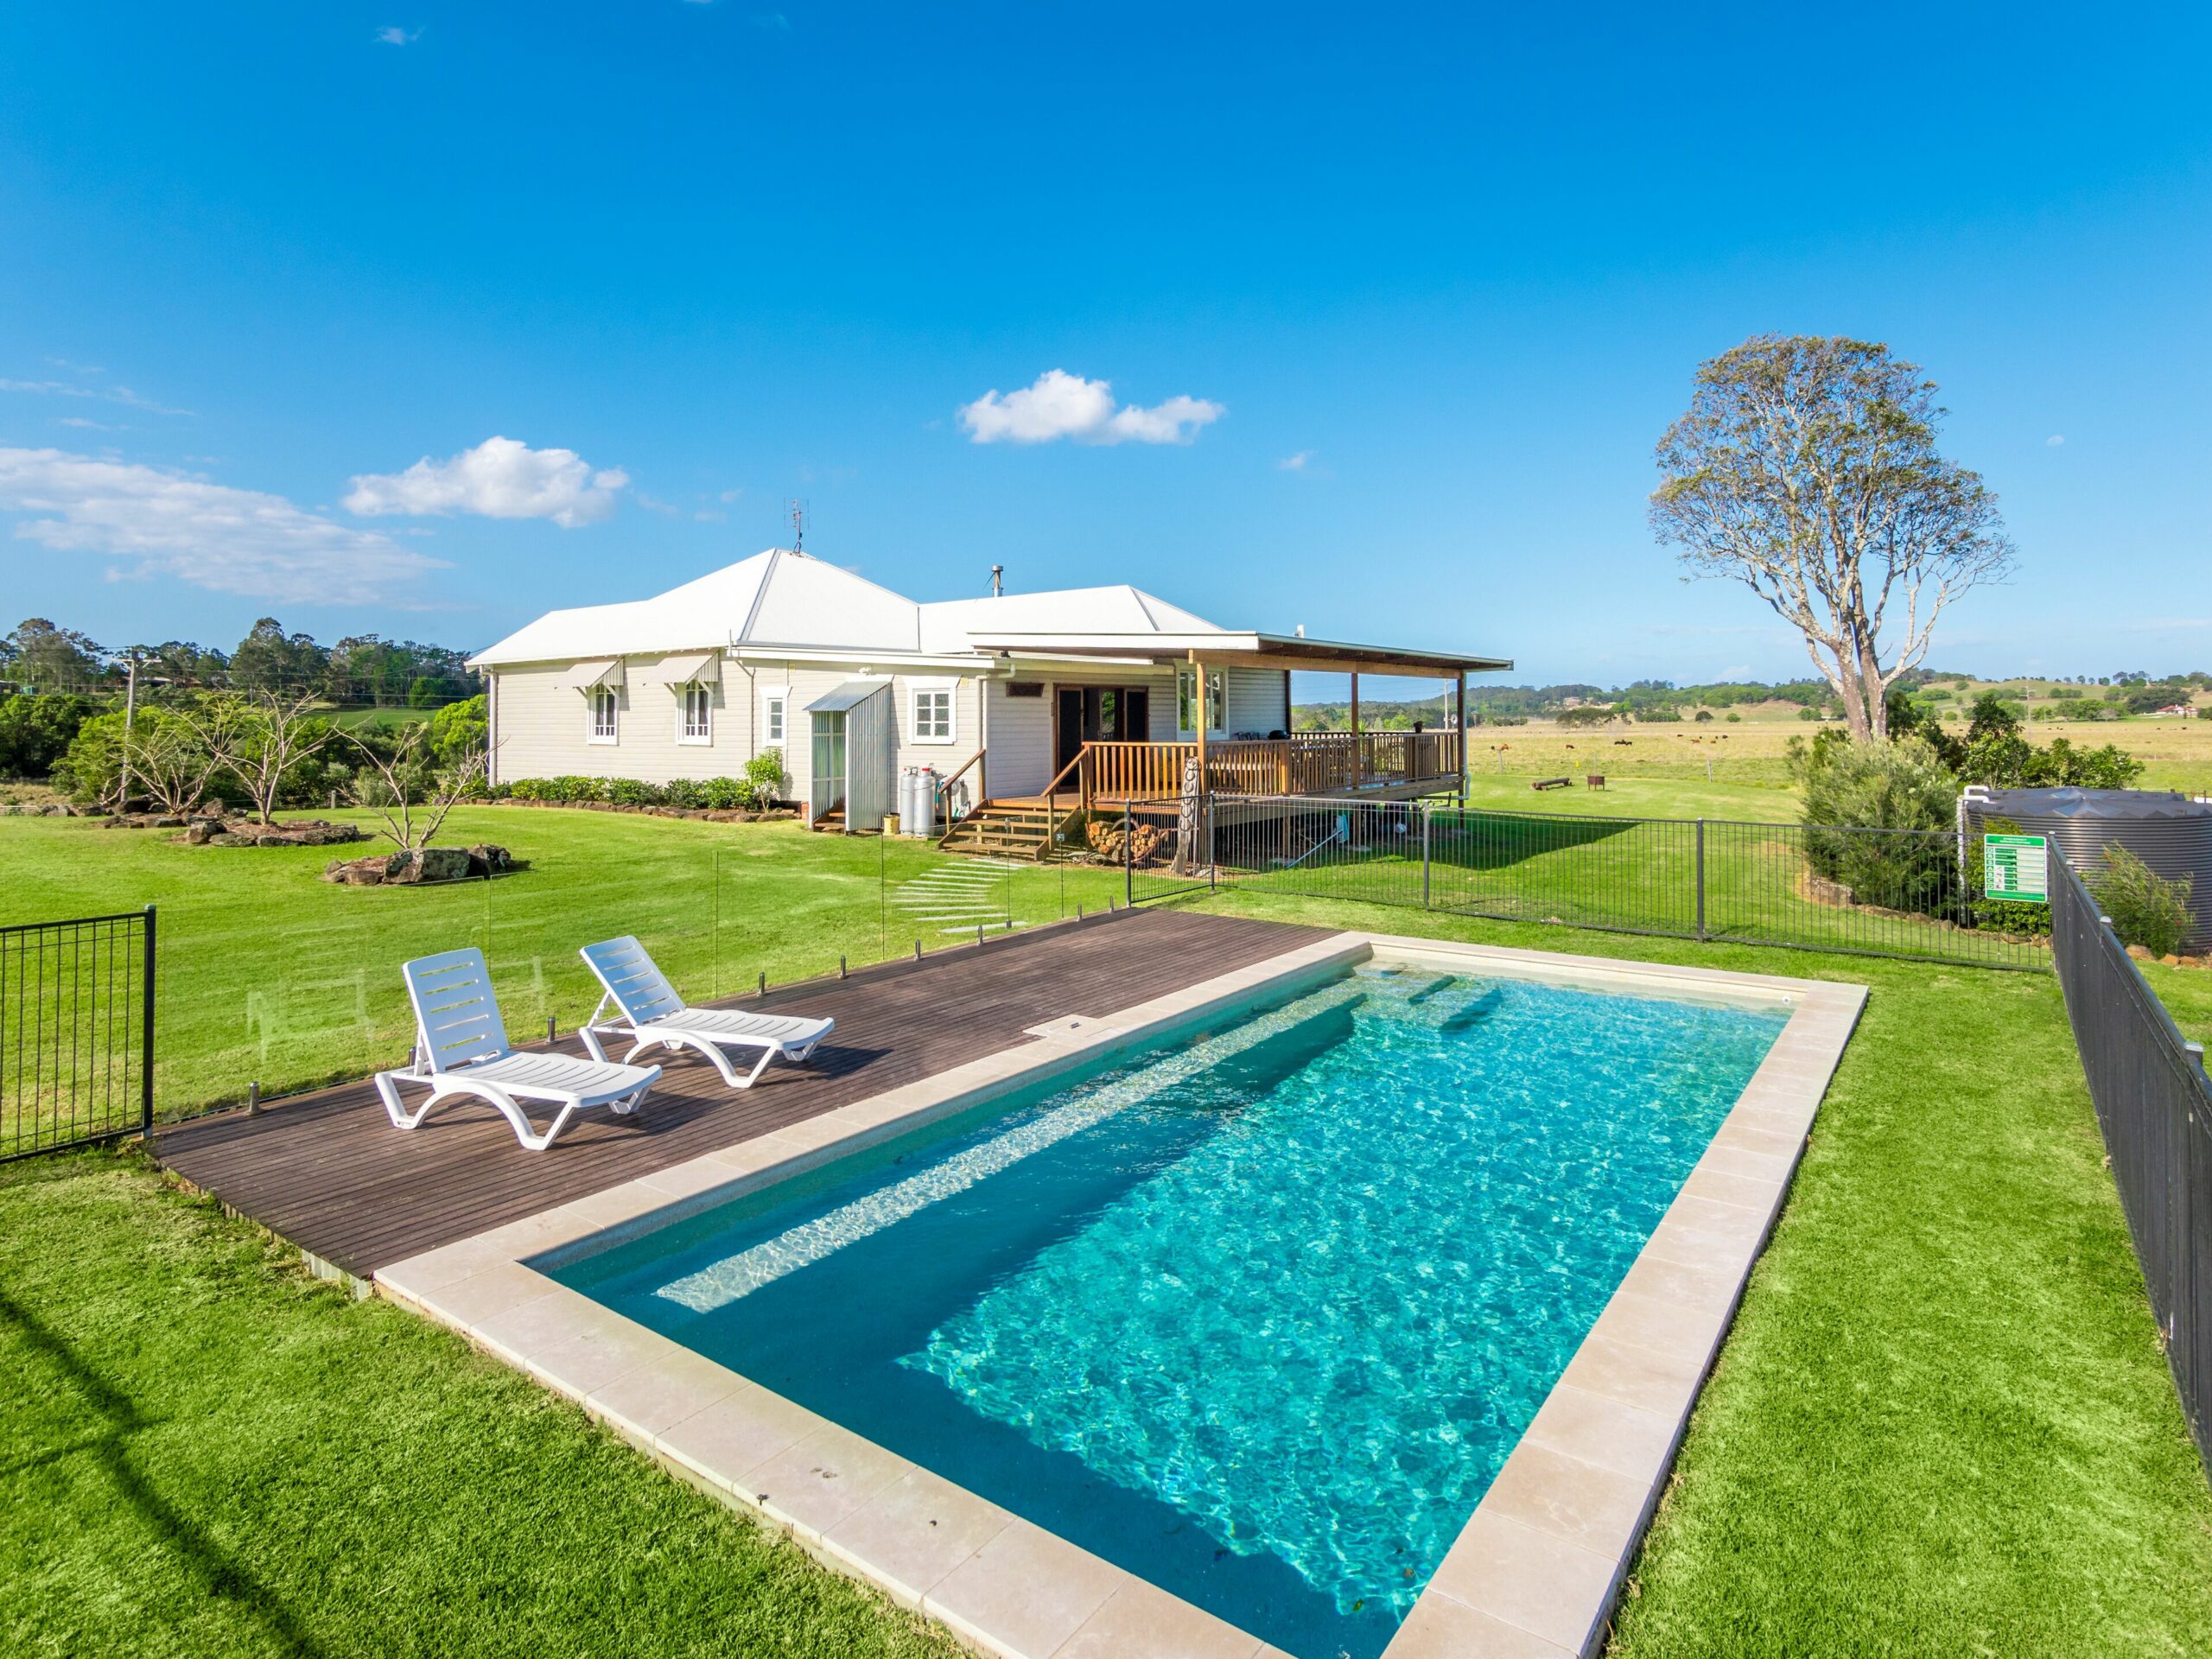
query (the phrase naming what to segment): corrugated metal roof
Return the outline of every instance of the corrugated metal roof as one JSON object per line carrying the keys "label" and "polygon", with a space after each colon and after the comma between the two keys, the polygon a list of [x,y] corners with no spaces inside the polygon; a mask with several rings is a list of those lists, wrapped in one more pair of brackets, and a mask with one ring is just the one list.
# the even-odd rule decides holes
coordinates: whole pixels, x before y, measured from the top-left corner
{"label": "corrugated metal roof", "polygon": [[847,680],[806,706],[804,712],[810,715],[846,712],[888,687],[890,682],[879,678]]}

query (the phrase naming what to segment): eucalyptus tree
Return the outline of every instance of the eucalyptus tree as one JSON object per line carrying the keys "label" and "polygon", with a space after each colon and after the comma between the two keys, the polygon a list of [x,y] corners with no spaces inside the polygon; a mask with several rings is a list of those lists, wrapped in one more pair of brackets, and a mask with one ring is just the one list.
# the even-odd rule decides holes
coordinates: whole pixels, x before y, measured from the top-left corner
{"label": "eucalyptus tree", "polygon": [[1809,657],[1839,700],[1852,739],[1880,741],[1888,735],[1887,690],[1924,658],[1938,618],[1962,593],[2008,575],[2014,558],[1993,495],[1979,475],[1938,454],[1936,386],[1917,365],[1893,357],[1886,346],[1840,337],[1762,335],[1700,365],[1690,408],[1668,429],[1656,452],[1663,480],[1650,499],[1650,524],[1696,575],[1740,580],[1802,635]]}

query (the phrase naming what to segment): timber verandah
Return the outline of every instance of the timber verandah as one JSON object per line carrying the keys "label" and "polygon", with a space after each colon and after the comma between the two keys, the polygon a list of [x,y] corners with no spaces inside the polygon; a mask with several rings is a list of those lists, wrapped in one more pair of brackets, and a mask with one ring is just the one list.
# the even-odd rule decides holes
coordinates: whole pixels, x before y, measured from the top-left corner
{"label": "timber verandah", "polygon": [[[663,1060],[664,1075],[635,1118],[588,1113],[543,1154],[522,1150],[505,1122],[490,1109],[455,1102],[412,1132],[393,1128],[366,1078],[298,1096],[253,1116],[232,1111],[161,1130],[156,1154],[174,1172],[310,1255],[359,1278],[405,1259],[1027,1041],[1027,1028],[1066,1014],[1101,1015],[1300,947],[1326,935],[1320,930],[1198,913],[1139,910],[1040,928],[1037,931],[717,1004],[833,1017],[836,1029],[807,1066],[772,1066],[752,1090],[731,1091],[706,1062],[685,1055]],[[573,1037],[557,1045],[563,1052],[582,1052]]]}

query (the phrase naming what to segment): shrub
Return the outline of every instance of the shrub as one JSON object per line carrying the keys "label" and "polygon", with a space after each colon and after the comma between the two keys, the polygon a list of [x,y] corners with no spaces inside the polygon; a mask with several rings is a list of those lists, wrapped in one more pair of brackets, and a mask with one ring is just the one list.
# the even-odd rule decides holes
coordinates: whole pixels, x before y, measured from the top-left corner
{"label": "shrub", "polygon": [[674,779],[664,785],[662,791],[664,803],[671,807],[690,810],[696,810],[706,805],[704,786],[696,780]]}
{"label": "shrub", "polygon": [[[1808,859],[1818,873],[1850,888],[1856,901],[1886,908],[1948,916],[1958,908],[1958,876],[1949,836],[1924,833],[1955,830],[1957,784],[1930,743],[1916,735],[1881,743],[1852,743],[1839,732],[1823,732],[1810,746],[1793,742],[1790,764],[1804,791]],[[1910,835],[1878,835],[1869,830],[1919,831]]]}
{"label": "shrub", "polygon": [[783,798],[789,780],[785,773],[780,751],[767,748],[747,762],[744,776],[747,794],[746,804],[753,810],[761,810]]}
{"label": "shrub", "polygon": [[644,806],[665,804],[665,795],[661,786],[634,779],[619,778],[608,780],[605,798],[611,804],[625,806]]}
{"label": "shrub", "polygon": [[2193,925],[2193,879],[2186,876],[2172,880],[2160,876],[2126,848],[2112,844],[2103,850],[2104,869],[2090,874],[2085,881],[2112,922],[2115,934],[2124,944],[2139,945],[2157,957],[2176,952]]}
{"label": "shrub", "polygon": [[1727,723],[1740,723],[1742,717],[1738,712],[1731,709],[1725,717]]}
{"label": "shrub", "polygon": [[747,785],[739,779],[725,776],[704,780],[700,785],[703,805],[710,810],[731,810],[741,809],[748,798]]}

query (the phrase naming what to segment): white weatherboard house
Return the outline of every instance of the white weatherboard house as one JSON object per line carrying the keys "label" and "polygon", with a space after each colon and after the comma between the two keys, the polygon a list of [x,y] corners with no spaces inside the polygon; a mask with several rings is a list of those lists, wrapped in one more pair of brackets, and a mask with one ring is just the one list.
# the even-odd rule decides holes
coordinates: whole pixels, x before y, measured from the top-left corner
{"label": "white weatherboard house", "polygon": [[[1226,629],[1128,585],[917,603],[800,550],[773,549],[649,599],[551,612],[471,659],[488,677],[494,781],[577,773],[658,782],[735,775],[762,750],[780,751],[791,796],[817,826],[872,830],[896,806],[900,768],[933,769],[941,817],[966,816],[947,844],[1038,851],[1058,810],[1174,796],[1192,759],[1210,789],[1250,793],[1409,796],[1453,787],[1462,773],[1458,730],[1361,734],[1357,728],[1360,673],[1457,678],[1463,711],[1466,674],[1511,667],[1503,659]],[[1353,675],[1352,732],[1293,734],[1288,679],[1293,668]]]}

